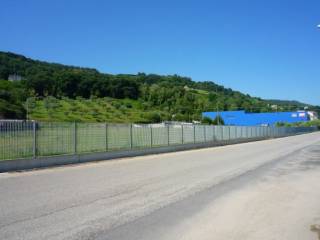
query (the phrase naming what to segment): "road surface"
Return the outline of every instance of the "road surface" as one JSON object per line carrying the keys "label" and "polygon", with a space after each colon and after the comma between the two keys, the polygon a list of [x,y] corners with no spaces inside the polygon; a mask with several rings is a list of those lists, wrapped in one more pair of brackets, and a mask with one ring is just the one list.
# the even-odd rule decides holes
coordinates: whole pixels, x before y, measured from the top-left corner
{"label": "road surface", "polygon": [[63,239],[135,240],[210,239],[318,239],[320,218],[320,132],[291,137],[197,150],[131,158],[32,171],[0,174],[0,239],[48,240]]}

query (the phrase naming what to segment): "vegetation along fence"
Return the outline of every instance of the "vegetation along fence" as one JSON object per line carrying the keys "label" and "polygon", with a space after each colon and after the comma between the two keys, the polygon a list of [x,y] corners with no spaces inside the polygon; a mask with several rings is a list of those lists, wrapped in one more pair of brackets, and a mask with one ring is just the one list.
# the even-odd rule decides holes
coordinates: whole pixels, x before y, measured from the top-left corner
{"label": "vegetation along fence", "polygon": [[227,143],[235,140],[248,141],[258,139],[281,137],[315,131],[317,128],[309,127],[259,127],[229,126],[195,125],[171,125],[153,124],[149,125],[135,124],[128,124],[82,123],[73,123],[69,122],[65,123],[41,122],[27,121],[0,121],[0,160],[31,158],[59,155],[69,155],[96,152],[103,152],[150,148],[186,144],[217,142]]}

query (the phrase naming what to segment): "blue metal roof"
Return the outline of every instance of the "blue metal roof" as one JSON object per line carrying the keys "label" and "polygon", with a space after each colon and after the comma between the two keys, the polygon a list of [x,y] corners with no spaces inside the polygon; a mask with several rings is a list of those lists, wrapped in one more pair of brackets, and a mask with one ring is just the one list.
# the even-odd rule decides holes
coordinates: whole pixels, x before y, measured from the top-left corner
{"label": "blue metal roof", "polygon": [[219,114],[224,121],[225,125],[251,126],[260,125],[273,125],[279,122],[293,123],[298,122],[304,122],[309,120],[308,115],[306,111],[288,112],[282,112],[260,113],[247,113],[244,111],[224,111],[220,112],[202,112],[203,117],[208,117],[214,120],[218,114]]}

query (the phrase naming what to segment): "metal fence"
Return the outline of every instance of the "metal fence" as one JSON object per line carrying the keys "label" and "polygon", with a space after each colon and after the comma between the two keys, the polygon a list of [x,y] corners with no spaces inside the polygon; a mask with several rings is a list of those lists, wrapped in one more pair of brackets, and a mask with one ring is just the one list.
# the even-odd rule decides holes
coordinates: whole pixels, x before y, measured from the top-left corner
{"label": "metal fence", "polygon": [[35,158],[44,156],[65,155],[79,154],[95,152],[102,152],[149,148],[156,147],[176,145],[215,142],[222,142],[226,144],[231,141],[238,140],[246,141],[287,136],[315,131],[318,130],[314,127],[265,127],[257,126],[253,127],[235,126],[184,125],[166,125],[156,124],[152,125],[134,124],[116,124],[94,123],[59,123],[24,121],[0,121],[0,160],[28,158]]}

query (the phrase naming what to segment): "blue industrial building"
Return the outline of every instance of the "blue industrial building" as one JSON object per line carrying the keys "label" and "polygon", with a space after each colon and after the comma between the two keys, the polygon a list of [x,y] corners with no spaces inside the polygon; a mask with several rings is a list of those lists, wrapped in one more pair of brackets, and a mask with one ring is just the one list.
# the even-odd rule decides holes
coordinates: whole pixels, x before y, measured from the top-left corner
{"label": "blue industrial building", "polygon": [[267,126],[274,125],[278,122],[288,123],[303,122],[309,121],[308,113],[307,111],[285,112],[279,112],[257,113],[247,113],[244,111],[224,111],[220,112],[203,112],[202,115],[204,117],[208,117],[214,120],[218,114],[223,120],[225,125],[248,126]]}

